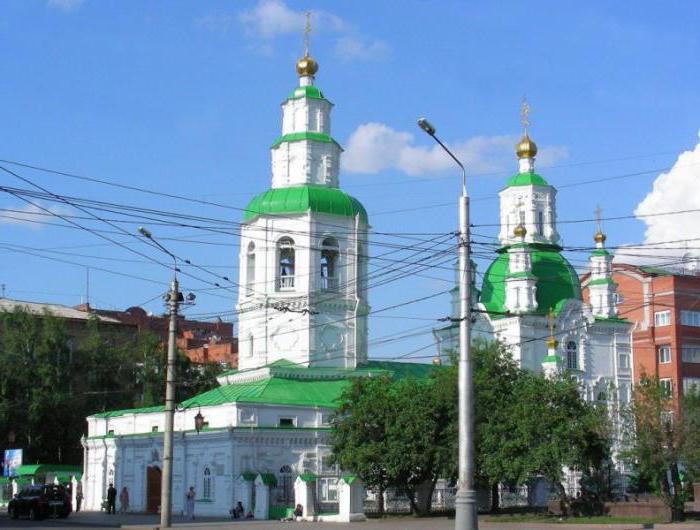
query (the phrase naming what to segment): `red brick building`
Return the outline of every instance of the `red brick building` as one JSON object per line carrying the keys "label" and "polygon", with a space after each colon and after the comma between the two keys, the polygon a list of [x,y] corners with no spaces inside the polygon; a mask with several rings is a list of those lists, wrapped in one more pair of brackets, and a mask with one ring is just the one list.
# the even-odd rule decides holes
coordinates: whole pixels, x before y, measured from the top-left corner
{"label": "red brick building", "polygon": [[[230,368],[238,368],[238,346],[237,339],[233,335],[233,324],[221,321],[213,322],[191,320],[181,317],[178,323],[177,347],[186,354],[191,361],[199,364],[210,363],[218,363],[223,364]],[[140,307],[131,307],[124,311],[97,309],[86,304],[82,304],[74,308],[80,311],[90,312],[122,323],[131,327],[135,326],[138,331],[150,331],[159,337],[162,343],[166,346],[168,339],[169,317],[165,315],[158,316],[150,315]]]}
{"label": "red brick building", "polygon": [[[676,401],[682,393],[693,389],[700,390],[700,276],[696,274],[683,274],[670,272],[659,268],[615,263],[613,267],[613,279],[617,285],[617,304],[619,316],[634,323],[632,330],[633,378],[636,383],[644,373],[657,376]],[[588,295],[587,288],[588,274],[581,278],[584,300]]]}

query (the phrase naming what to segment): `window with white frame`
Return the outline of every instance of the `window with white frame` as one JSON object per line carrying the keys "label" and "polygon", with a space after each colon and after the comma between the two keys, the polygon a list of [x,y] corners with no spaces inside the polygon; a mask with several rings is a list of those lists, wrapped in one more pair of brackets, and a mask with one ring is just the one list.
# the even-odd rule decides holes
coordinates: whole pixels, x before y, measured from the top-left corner
{"label": "window with white frame", "polygon": [[630,385],[627,383],[620,383],[618,390],[618,398],[620,403],[628,403],[630,400]]}
{"label": "window with white frame", "polygon": [[246,296],[250,296],[254,293],[255,275],[255,260],[255,244],[251,241],[248,245],[247,249],[246,262]]}
{"label": "window with white frame", "polygon": [[671,345],[658,345],[657,348],[657,355],[659,364],[665,364],[671,362]]}
{"label": "window with white frame", "polygon": [[295,245],[293,240],[288,237],[284,237],[279,240],[277,245],[278,259],[277,286],[278,290],[293,290],[295,282]]}
{"label": "window with white frame", "polygon": [[567,369],[572,370],[578,370],[578,351],[576,343],[573,341],[568,341],[566,345],[566,349]]}
{"label": "window with white frame", "polygon": [[239,423],[249,425],[256,423],[255,409],[248,407],[239,409]]}
{"label": "window with white frame", "polygon": [[694,363],[700,363],[700,345],[682,345],[681,348],[682,354],[682,358],[683,362]]}
{"label": "window with white frame", "polygon": [[321,502],[338,502],[338,478],[334,477],[324,477],[318,479],[319,483],[319,490],[320,498]]}
{"label": "window with white frame", "polygon": [[673,388],[672,379],[668,378],[663,378],[659,380],[660,385],[666,397],[670,397],[672,396]]}
{"label": "window with white frame", "polygon": [[695,394],[700,394],[700,377],[683,377],[683,391],[684,395]]}
{"label": "window with white frame", "polygon": [[320,473],[325,475],[332,474],[338,474],[338,468],[337,464],[333,462],[332,455],[328,454],[321,455],[321,466]]}
{"label": "window with white frame", "polygon": [[661,311],[655,312],[654,317],[655,326],[659,327],[662,326],[667,326],[671,324],[671,314],[670,310]]}
{"label": "window with white frame", "polygon": [[618,366],[620,370],[630,370],[630,359],[629,348],[626,346],[618,346]]}
{"label": "window with white frame", "polygon": [[687,326],[700,327],[700,311],[685,310],[681,310],[680,315],[681,324]]}
{"label": "window with white frame", "polygon": [[339,245],[337,240],[332,237],[328,237],[323,240],[321,248],[321,260],[320,264],[321,282],[321,288],[324,290],[337,290],[338,284],[337,264],[339,256]]}
{"label": "window with white frame", "polygon": [[208,500],[212,498],[212,478],[210,468],[206,467],[203,473],[203,486],[202,491],[203,493],[202,498]]}

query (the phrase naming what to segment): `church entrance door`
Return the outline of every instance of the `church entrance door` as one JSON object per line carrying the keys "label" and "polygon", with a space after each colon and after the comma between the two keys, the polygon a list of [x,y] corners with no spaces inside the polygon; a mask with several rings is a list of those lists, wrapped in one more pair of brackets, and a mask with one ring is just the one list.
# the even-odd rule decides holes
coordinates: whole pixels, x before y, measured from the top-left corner
{"label": "church entrance door", "polygon": [[161,495],[161,471],[158,467],[152,466],[147,467],[146,488],[146,511],[150,513],[157,513],[160,505]]}

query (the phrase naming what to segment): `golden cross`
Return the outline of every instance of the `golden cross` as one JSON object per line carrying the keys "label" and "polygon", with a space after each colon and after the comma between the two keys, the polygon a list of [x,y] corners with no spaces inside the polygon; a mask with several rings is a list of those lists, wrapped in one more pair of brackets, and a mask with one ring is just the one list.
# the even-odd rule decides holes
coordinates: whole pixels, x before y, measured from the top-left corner
{"label": "golden cross", "polygon": [[526,135],[528,131],[529,121],[530,106],[525,96],[523,96],[521,103],[520,113],[521,123],[523,125]]}
{"label": "golden cross", "polygon": [[305,56],[309,56],[309,39],[311,32],[311,12],[307,10],[306,14],[306,20],[304,32],[304,44]]}
{"label": "golden cross", "polygon": [[596,208],[594,211],[596,223],[596,229],[599,234],[601,231],[601,220],[602,208],[598,204]]}
{"label": "golden cross", "polygon": [[547,315],[548,322],[550,333],[550,338],[554,338],[554,316],[552,308],[550,308]]}

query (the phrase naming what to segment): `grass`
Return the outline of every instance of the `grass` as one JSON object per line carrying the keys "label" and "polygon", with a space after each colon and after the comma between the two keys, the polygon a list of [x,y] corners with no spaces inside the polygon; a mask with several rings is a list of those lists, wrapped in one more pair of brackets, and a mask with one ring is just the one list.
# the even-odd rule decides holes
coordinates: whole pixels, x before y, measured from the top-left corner
{"label": "grass", "polygon": [[578,524],[650,524],[667,522],[662,518],[634,517],[610,516],[591,516],[571,517],[565,518],[553,515],[525,513],[519,513],[515,514],[489,515],[482,519],[486,522],[513,523],[528,522],[555,523]]}

